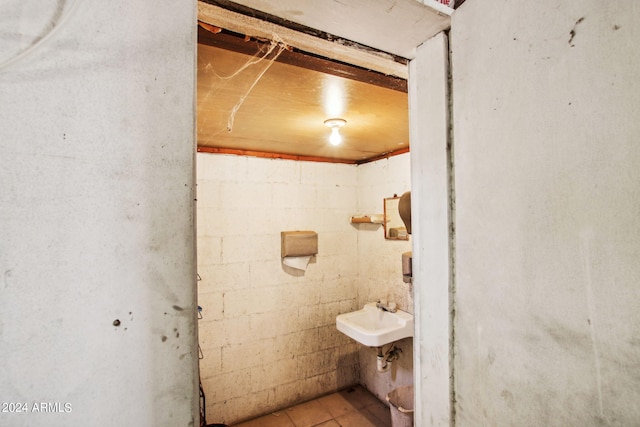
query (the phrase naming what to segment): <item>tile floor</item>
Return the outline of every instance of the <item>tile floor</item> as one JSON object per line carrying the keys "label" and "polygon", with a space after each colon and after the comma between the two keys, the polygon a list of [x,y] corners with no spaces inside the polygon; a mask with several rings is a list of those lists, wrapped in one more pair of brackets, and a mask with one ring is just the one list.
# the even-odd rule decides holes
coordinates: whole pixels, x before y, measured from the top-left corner
{"label": "tile floor", "polygon": [[354,387],[338,392],[267,415],[232,426],[233,427],[391,427],[391,416],[390,409],[362,386],[354,386]]}

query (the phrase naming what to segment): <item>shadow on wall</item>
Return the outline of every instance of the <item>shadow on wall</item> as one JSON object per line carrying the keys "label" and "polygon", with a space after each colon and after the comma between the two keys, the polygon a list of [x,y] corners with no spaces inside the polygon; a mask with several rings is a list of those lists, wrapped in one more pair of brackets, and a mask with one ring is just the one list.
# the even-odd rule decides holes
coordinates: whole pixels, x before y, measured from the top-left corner
{"label": "shadow on wall", "polygon": [[[355,352],[346,354],[339,357],[337,361],[337,377],[338,381],[337,388],[340,389],[359,384],[360,380],[360,368],[358,352],[356,350]],[[347,383],[341,384],[340,379],[347,379]]]}

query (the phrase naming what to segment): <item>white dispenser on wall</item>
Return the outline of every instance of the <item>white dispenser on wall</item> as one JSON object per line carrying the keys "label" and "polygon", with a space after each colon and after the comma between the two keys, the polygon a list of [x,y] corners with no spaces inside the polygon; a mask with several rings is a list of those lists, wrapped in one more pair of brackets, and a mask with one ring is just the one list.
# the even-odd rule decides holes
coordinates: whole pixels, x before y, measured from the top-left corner
{"label": "white dispenser on wall", "polygon": [[[400,216],[406,227],[407,232],[410,234],[412,229],[411,224],[411,191],[404,193],[400,198],[398,208]],[[412,252],[410,251],[402,254],[402,267],[403,281],[406,283],[412,283]]]}
{"label": "white dispenser on wall", "polygon": [[402,267],[403,281],[406,283],[412,283],[412,252],[410,251],[402,254]]}

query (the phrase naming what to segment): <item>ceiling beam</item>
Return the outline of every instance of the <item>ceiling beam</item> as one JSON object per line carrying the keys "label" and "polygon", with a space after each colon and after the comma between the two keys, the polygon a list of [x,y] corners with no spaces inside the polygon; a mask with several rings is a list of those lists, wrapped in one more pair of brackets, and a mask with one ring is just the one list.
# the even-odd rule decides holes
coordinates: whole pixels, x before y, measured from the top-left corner
{"label": "ceiling beam", "polygon": [[[402,78],[388,75],[332,60],[291,48],[282,51],[275,61],[357,81],[407,93],[407,80]],[[218,48],[232,51],[252,56],[265,51],[264,46],[267,42],[256,39],[247,40],[243,35],[234,33],[220,28],[201,23],[198,28],[198,43]]]}
{"label": "ceiling beam", "polygon": [[[376,71],[380,73],[406,79],[408,75],[407,60],[398,63],[399,57],[339,38],[332,40],[303,32],[299,31],[258,18],[229,10],[219,6],[203,1],[198,1],[198,20],[205,23],[254,38],[279,41],[287,45],[315,55],[348,64],[352,64],[364,69]],[[220,2],[220,0],[207,0],[213,2]]]}

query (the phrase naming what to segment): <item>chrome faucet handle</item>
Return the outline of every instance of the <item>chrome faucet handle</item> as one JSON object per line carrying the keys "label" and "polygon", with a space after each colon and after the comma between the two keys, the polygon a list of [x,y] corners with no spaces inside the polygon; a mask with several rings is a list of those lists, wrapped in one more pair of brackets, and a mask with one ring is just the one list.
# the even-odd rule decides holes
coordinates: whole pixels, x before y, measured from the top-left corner
{"label": "chrome faucet handle", "polygon": [[387,304],[386,300],[383,304],[379,299],[377,303],[376,302],[376,307],[384,311],[386,311],[394,313],[397,311],[397,306],[395,302],[391,302]]}

